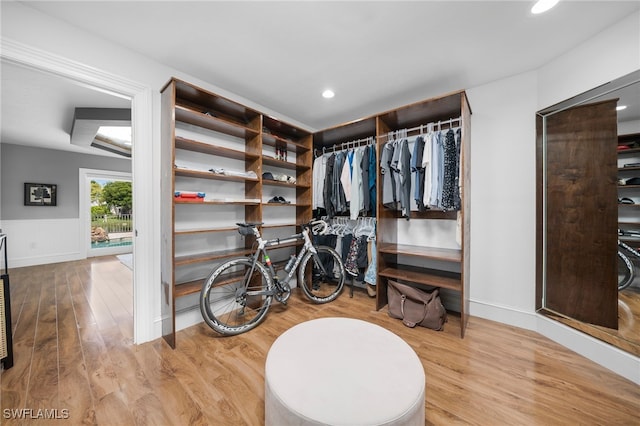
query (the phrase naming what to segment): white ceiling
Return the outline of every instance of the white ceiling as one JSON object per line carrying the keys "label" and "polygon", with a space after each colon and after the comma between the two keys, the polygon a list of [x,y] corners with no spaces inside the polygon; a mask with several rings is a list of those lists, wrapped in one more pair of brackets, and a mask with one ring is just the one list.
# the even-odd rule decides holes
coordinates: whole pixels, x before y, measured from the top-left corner
{"label": "white ceiling", "polygon": [[[535,16],[528,12],[534,1],[418,1],[354,2],[304,1],[292,2],[146,1],[138,2],[70,1],[25,1],[25,5],[128,48],[168,66],[227,90],[318,130],[450,91],[469,88],[540,67],[640,8],[640,1],[563,1],[547,14]],[[129,102],[69,83],[58,77],[39,75],[2,63],[2,142],[56,145],[61,149],[75,149],[68,143],[73,107],[127,107]],[[337,94],[332,100],[322,99],[321,91],[331,87]]]}

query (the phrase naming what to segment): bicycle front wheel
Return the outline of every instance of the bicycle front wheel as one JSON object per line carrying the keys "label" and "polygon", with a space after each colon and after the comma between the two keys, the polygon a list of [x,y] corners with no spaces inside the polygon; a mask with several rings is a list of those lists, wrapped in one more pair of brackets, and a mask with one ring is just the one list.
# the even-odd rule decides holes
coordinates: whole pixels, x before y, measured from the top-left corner
{"label": "bicycle front wheel", "polygon": [[335,300],[343,289],[346,275],[343,263],[339,254],[332,248],[325,246],[317,246],[317,256],[310,252],[306,253],[301,262],[298,272],[298,284],[309,299],[316,303],[326,303]]}
{"label": "bicycle front wheel", "polygon": [[247,258],[240,258],[227,261],[215,269],[203,284],[200,297],[200,309],[206,323],[215,331],[224,335],[236,335],[251,330],[264,320],[273,298],[270,292],[273,286],[272,281],[265,267],[260,263]]}
{"label": "bicycle front wheel", "polygon": [[630,286],[633,281],[635,277],[635,270],[634,266],[627,256],[620,251],[618,251],[618,292]]}

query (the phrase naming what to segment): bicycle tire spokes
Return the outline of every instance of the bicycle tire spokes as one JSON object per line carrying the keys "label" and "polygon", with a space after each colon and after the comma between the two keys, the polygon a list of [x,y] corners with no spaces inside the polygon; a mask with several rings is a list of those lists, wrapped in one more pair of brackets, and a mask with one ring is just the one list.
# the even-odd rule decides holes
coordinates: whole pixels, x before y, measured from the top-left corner
{"label": "bicycle tire spokes", "polygon": [[262,320],[271,302],[271,295],[261,271],[257,268],[252,268],[250,261],[238,263],[228,263],[219,274],[214,277],[205,294],[203,302],[206,315],[213,323],[215,329],[223,334],[237,334],[253,327]]}

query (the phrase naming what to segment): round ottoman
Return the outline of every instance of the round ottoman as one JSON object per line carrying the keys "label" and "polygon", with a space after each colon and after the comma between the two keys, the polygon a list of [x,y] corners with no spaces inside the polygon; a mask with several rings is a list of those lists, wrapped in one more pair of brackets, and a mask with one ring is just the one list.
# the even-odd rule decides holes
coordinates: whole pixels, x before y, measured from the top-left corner
{"label": "round ottoman", "polygon": [[397,335],[379,326],[360,320],[344,318],[322,318],[298,324],[277,338],[268,352],[265,369],[265,424],[273,426],[300,425],[424,425],[425,415],[425,376],[423,366],[413,349]]}

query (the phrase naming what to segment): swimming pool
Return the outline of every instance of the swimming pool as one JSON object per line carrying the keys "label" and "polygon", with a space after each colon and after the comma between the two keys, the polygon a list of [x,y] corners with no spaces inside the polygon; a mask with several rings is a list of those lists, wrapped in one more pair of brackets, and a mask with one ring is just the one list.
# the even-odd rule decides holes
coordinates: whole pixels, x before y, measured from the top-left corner
{"label": "swimming pool", "polygon": [[117,247],[128,246],[132,245],[132,240],[129,236],[129,238],[120,238],[107,241],[99,242],[91,242],[91,249],[104,248]]}

